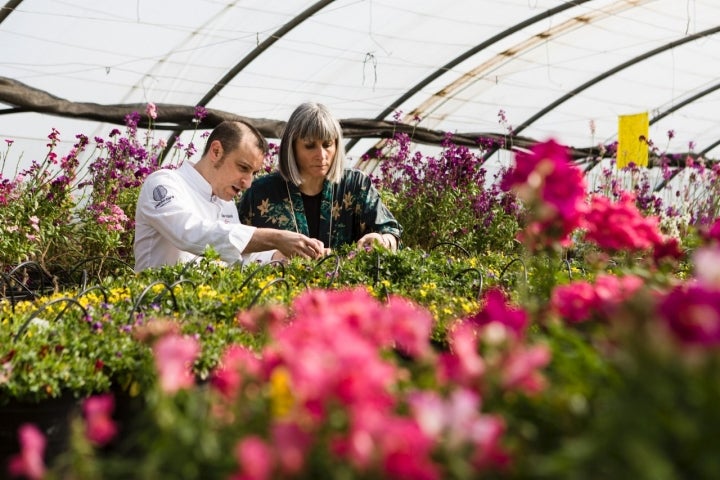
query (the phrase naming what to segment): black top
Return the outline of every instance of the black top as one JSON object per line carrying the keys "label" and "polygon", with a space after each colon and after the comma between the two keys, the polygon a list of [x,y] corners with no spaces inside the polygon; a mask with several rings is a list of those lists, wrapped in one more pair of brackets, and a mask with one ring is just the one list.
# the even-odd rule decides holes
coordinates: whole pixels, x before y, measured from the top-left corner
{"label": "black top", "polygon": [[308,225],[309,235],[311,238],[320,239],[320,233],[319,231],[320,221],[322,192],[312,196],[302,193],[302,199]]}

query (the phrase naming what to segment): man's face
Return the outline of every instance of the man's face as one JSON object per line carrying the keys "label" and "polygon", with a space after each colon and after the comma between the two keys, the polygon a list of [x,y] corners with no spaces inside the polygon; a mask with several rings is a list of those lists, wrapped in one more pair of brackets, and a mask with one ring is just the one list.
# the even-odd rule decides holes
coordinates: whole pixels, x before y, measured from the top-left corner
{"label": "man's face", "polygon": [[215,195],[224,200],[231,200],[250,186],[254,176],[262,167],[264,158],[262,152],[256,145],[251,135],[245,135],[239,147],[229,152],[223,151],[219,158],[214,162],[213,177],[210,182]]}

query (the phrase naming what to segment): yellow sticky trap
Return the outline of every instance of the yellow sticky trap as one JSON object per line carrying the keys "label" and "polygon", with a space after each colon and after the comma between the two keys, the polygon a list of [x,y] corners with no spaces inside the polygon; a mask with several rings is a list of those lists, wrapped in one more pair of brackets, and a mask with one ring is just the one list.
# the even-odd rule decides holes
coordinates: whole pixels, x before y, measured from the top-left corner
{"label": "yellow sticky trap", "polygon": [[647,166],[649,153],[648,143],[649,127],[649,117],[647,112],[630,115],[620,115],[618,123],[618,143],[616,160],[618,169],[624,168],[631,162],[639,166]]}

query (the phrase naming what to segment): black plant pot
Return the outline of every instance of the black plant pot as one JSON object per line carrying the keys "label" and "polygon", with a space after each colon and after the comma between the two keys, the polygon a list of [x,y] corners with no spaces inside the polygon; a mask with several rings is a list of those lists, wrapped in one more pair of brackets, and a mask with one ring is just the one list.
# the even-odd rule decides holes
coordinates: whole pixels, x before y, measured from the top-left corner
{"label": "black plant pot", "polygon": [[46,465],[50,464],[58,455],[67,450],[69,444],[70,428],[70,422],[73,415],[79,412],[80,402],[71,395],[67,395],[62,397],[50,399],[36,403],[20,402],[12,400],[7,404],[0,407],[0,479],[11,478],[8,471],[8,463],[10,458],[20,452],[18,433],[19,428],[24,424],[29,423],[34,424],[44,435],[46,439],[45,458]]}

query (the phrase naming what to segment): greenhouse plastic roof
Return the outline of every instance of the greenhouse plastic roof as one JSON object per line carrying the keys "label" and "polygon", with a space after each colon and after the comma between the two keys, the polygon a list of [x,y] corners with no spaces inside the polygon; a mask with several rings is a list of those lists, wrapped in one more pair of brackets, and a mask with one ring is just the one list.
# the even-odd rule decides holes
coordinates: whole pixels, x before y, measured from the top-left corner
{"label": "greenhouse plastic roof", "polygon": [[[538,140],[553,138],[569,146],[586,148],[615,141],[619,115],[650,112],[650,138],[663,152],[695,152],[713,158],[719,156],[720,48],[720,3],[716,0],[580,0],[571,2],[542,0],[403,0],[271,1],[169,0],[100,2],[87,0],[10,0],[0,10],[0,75],[67,100],[103,104],[145,103],[199,105],[251,118],[285,120],[299,103],[310,100],[325,103],[340,119],[419,120],[422,127],[452,133],[514,133]],[[52,127],[59,129],[63,140],[72,143],[75,134],[102,135],[110,131],[107,124],[31,112],[0,102],[0,138],[16,140],[27,151],[44,147]],[[378,140],[374,138],[351,143],[350,155],[359,156]]]}

